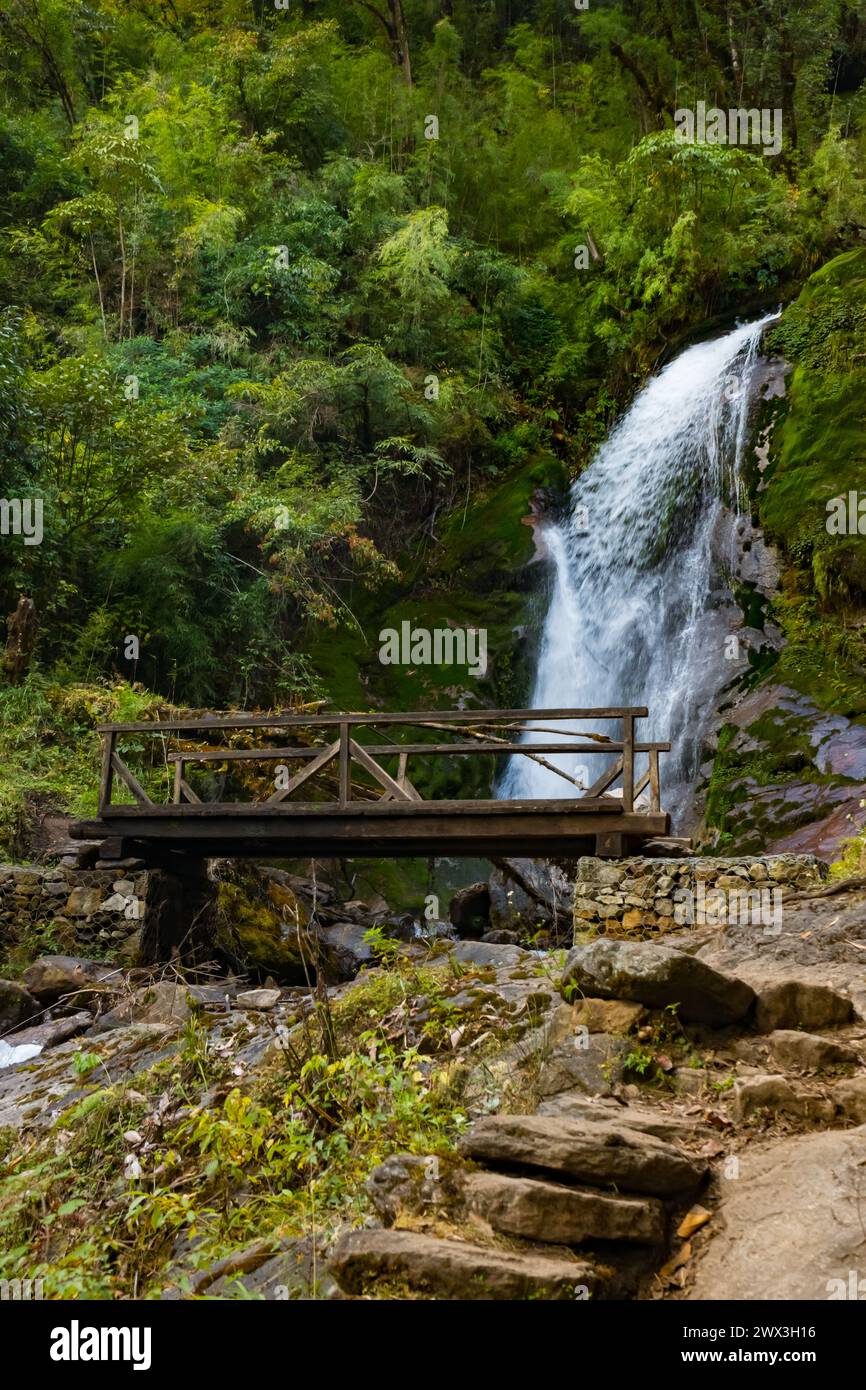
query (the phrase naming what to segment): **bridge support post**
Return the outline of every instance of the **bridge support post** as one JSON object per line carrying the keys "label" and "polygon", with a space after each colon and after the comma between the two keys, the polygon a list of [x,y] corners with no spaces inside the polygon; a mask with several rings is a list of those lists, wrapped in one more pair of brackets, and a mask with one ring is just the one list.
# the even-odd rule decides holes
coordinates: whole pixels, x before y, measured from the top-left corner
{"label": "bridge support post", "polygon": [[624,836],[621,832],[606,832],[595,835],[595,855],[599,858],[617,858],[622,857],[625,851]]}

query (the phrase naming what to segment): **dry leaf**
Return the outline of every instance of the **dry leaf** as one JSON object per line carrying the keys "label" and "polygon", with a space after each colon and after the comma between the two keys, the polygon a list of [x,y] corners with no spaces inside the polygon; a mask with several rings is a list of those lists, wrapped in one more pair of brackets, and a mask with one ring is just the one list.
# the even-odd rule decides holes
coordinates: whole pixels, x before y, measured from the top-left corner
{"label": "dry leaf", "polygon": [[677,1235],[682,1238],[687,1238],[710,1220],[712,1214],[700,1205],[696,1205],[686,1214],[677,1230]]}

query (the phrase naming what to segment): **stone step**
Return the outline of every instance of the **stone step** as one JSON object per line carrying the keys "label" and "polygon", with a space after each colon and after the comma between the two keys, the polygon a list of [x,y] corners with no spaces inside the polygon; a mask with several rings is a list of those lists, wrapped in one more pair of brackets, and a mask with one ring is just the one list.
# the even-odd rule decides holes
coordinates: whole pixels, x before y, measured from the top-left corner
{"label": "stone step", "polygon": [[461,1152],[489,1166],[532,1170],[599,1187],[614,1184],[623,1190],[667,1198],[694,1189],[706,1174],[706,1163],[682,1152],[654,1136],[612,1124],[592,1125],[546,1116],[493,1115],[477,1120],[461,1142]]}
{"label": "stone step", "polygon": [[566,1091],[542,1101],[537,1110],[538,1115],[584,1122],[588,1124],[611,1124],[651,1135],[670,1143],[692,1140],[701,1131],[706,1132],[706,1126],[698,1124],[693,1118],[671,1115],[664,1111],[630,1104],[626,1105],[604,1097],[591,1097],[572,1091]]}
{"label": "stone step", "polygon": [[680,1019],[720,1027],[742,1020],[755,1001],[754,991],[742,980],[722,973],[701,960],[682,951],[644,942],[601,939],[588,944],[574,947],[566,959],[562,980],[563,993],[636,1002],[657,1010],[676,1004]]}
{"label": "stone step", "polygon": [[463,1198],[469,1211],[501,1233],[557,1245],[578,1245],[587,1240],[623,1241],[646,1245],[662,1245],[666,1237],[666,1219],[663,1204],[653,1197],[609,1196],[597,1191],[572,1188],[546,1181],[487,1172],[475,1172],[466,1175],[461,1185]]}
{"label": "stone step", "polygon": [[561,1256],[543,1256],[505,1251],[455,1239],[440,1239],[410,1231],[379,1229],[351,1231],[341,1238],[329,1262],[332,1275],[343,1290],[351,1294],[376,1293],[377,1284],[399,1282],[430,1296],[448,1300],[516,1300],[539,1298],[554,1300],[585,1299],[603,1294],[605,1278],[589,1263]]}

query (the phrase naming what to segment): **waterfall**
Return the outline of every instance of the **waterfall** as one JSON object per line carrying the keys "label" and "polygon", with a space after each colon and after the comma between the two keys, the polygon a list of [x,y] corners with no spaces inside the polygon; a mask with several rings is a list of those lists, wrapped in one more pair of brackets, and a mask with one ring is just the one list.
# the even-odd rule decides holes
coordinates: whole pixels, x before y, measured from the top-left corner
{"label": "waterfall", "polygon": [[[648,706],[651,719],[637,722],[638,739],[671,741],[672,752],[662,756],[663,786],[675,804],[695,778],[705,722],[718,690],[732,674],[724,659],[732,615],[728,583],[735,570],[734,523],[741,501],[740,470],[761,336],[774,314],[688,348],[647,383],[573,487],[568,518],[542,526],[539,538],[550,570],[550,586],[531,701],[531,708]],[[511,757],[497,791],[502,798],[578,797],[581,791],[549,769],[519,754]],[[604,757],[547,754],[544,758],[588,786],[605,770]],[[615,721],[602,721],[595,731],[619,738]],[[555,741],[550,732],[529,732],[522,741]],[[590,728],[584,723],[563,730],[567,739]]]}

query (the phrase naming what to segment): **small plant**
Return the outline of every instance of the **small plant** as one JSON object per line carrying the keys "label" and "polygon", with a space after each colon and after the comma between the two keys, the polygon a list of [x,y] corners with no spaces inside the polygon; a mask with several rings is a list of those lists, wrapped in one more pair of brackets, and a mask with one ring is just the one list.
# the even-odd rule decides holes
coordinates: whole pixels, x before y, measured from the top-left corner
{"label": "small plant", "polygon": [[383,966],[390,966],[395,963],[400,953],[399,942],[393,938],[386,935],[382,926],[375,925],[366,930],[363,937],[364,942],[368,945],[377,963]]}
{"label": "small plant", "polygon": [[641,1046],[628,1053],[623,1062],[624,1072],[633,1073],[641,1077],[645,1075],[654,1062],[653,1054]]}
{"label": "small plant", "polygon": [[101,1064],[102,1060],[100,1056],[94,1052],[87,1052],[83,1050],[78,1050],[74,1055],[72,1062],[72,1066],[76,1075],[83,1078],[87,1076]]}

